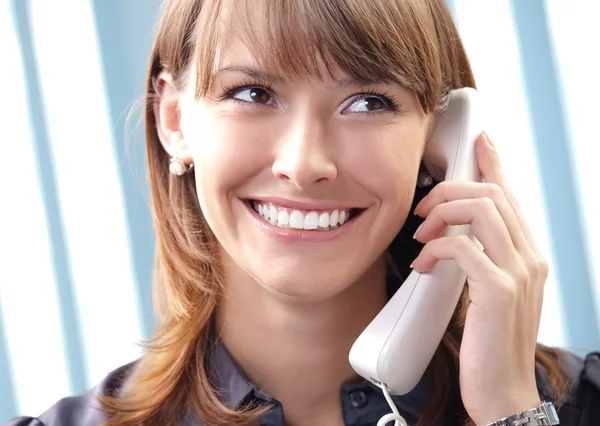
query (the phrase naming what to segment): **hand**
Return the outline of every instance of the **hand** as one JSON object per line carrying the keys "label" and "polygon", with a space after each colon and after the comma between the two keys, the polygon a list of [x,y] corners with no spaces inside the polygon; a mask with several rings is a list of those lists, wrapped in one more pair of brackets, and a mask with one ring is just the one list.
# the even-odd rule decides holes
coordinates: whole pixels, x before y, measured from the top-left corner
{"label": "hand", "polygon": [[[471,302],[468,308],[459,358],[460,368],[459,376],[462,400],[469,415],[477,425],[486,425],[500,418],[530,409],[540,404],[535,377],[535,352],[542,305],[544,285],[549,268],[537,248],[504,174],[495,147],[483,133],[476,142],[476,154],[478,165],[486,183],[449,181],[440,183],[417,205],[414,213],[426,219],[415,235],[416,240],[426,244],[412,266],[419,272],[429,271],[441,259],[454,259],[467,276],[468,291]],[[483,249],[466,236],[439,237],[448,225],[470,224],[473,233],[481,244]]]}

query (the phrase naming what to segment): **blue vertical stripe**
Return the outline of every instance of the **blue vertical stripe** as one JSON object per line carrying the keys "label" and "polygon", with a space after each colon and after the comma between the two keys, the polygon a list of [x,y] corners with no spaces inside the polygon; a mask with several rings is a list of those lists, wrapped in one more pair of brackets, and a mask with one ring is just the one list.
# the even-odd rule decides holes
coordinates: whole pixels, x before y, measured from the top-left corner
{"label": "blue vertical stripe", "polygon": [[551,47],[545,8],[542,0],[512,0],[513,17],[516,26],[524,77],[526,93],[541,173],[545,206],[549,221],[550,234],[554,256],[557,261],[557,274],[561,302],[566,309],[564,319],[566,324],[567,342],[573,348],[589,350],[600,347],[596,311],[593,301],[592,282],[588,269],[589,261],[581,227],[577,188],[574,181],[569,140],[564,117],[553,51]]}
{"label": "blue vertical stripe", "polygon": [[[139,303],[142,319],[143,331],[146,338],[150,336],[154,327],[151,286],[154,249],[154,239],[149,204],[145,162],[146,155],[145,148],[144,125],[134,128],[130,139],[124,138],[129,124],[124,121],[131,107],[131,99],[141,100],[144,94],[144,82],[154,24],[161,4],[160,0],[94,0],[93,4],[97,27],[110,112],[114,131],[113,137],[117,158],[122,159],[117,166],[125,197],[126,215]],[[127,158],[137,160],[128,162]],[[144,108],[137,110],[143,112]]]}
{"label": "blue vertical stripe", "polygon": [[58,196],[54,173],[54,164],[47,132],[46,117],[44,111],[36,60],[33,47],[30,23],[30,0],[13,0],[14,22],[24,63],[24,77],[28,91],[28,101],[30,121],[32,129],[34,151],[46,220],[48,227],[48,234],[57,287],[62,329],[65,340],[67,359],[70,373],[70,385],[72,391],[78,393],[88,388],[87,377],[81,346],[81,334],[80,323],[73,294],[73,284],[64,233],[63,221],[57,200]]}
{"label": "blue vertical stripe", "polygon": [[12,371],[10,359],[8,358],[7,343],[7,339],[5,334],[2,314],[0,311],[0,424],[3,424],[7,420],[16,416],[17,414],[16,403],[14,399],[14,391]]}

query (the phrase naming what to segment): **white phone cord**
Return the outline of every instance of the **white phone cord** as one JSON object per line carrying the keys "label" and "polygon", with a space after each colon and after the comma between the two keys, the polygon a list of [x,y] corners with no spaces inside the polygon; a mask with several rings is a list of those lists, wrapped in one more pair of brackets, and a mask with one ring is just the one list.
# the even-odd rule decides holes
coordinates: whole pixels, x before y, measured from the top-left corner
{"label": "white phone cord", "polygon": [[390,421],[395,421],[394,426],[408,426],[406,421],[400,414],[390,395],[386,385],[382,383],[381,388],[386,400],[390,406],[392,413],[385,415],[378,421],[377,426],[386,426]]}

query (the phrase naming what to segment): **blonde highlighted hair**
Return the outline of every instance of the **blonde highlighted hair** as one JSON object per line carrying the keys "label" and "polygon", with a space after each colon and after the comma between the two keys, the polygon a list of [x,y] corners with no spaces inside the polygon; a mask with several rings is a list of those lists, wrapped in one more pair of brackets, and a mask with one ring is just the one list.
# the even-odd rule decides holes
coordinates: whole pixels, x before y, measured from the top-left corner
{"label": "blonde highlighted hair", "polygon": [[[175,425],[191,412],[207,425],[255,425],[268,407],[254,406],[234,411],[221,403],[209,377],[205,356],[215,340],[212,331],[213,313],[221,295],[222,285],[215,238],[205,221],[197,199],[194,180],[191,174],[175,177],[168,170],[169,159],[158,138],[154,110],[157,93],[155,82],[160,72],[167,71],[172,77],[176,88],[183,91],[191,78],[195,79],[198,99],[204,97],[210,87],[221,49],[226,48],[230,36],[242,37],[261,66],[288,78],[310,75],[321,77],[324,71],[332,76],[335,68],[360,81],[399,83],[415,92],[424,110],[430,112],[439,107],[450,89],[476,86],[464,48],[444,0],[166,0],[151,54],[146,89],[146,140],[156,242],[156,258],[154,276],[155,304],[158,320],[155,336],[147,345],[146,351],[127,380],[127,386],[120,395],[107,395],[99,399],[109,416],[106,426],[147,425]],[[430,425],[440,418],[455,418],[458,425],[471,423],[461,403],[458,379],[458,355],[468,300],[465,290],[448,329],[430,365],[428,373],[436,385],[418,425]],[[546,369],[555,402],[560,405],[567,395],[566,378],[560,367],[560,352],[539,346],[536,358]],[[399,259],[403,253],[391,253]]]}

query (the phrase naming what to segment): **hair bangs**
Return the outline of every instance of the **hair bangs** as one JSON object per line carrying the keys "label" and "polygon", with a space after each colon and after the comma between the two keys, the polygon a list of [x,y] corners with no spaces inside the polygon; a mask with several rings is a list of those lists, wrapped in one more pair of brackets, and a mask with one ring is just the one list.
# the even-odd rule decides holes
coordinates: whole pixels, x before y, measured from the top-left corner
{"label": "hair bangs", "polygon": [[214,0],[205,2],[196,32],[196,96],[203,97],[208,91],[220,58],[219,51],[226,48],[234,37],[238,37],[244,42],[261,68],[284,79],[291,79],[308,76],[321,79],[328,78],[336,80],[341,72],[344,78],[348,77],[365,83],[394,82],[413,90],[419,97],[425,109],[437,104],[442,87],[438,44],[432,17],[426,4],[421,0],[407,0],[394,2],[357,0],[339,1],[306,0],[301,1]]}

